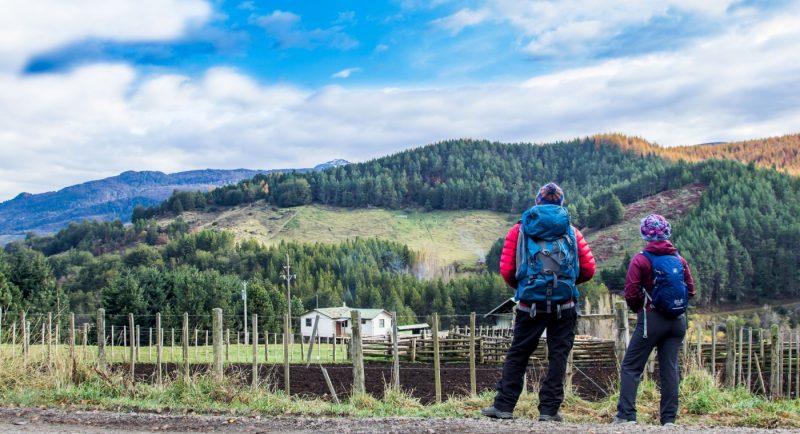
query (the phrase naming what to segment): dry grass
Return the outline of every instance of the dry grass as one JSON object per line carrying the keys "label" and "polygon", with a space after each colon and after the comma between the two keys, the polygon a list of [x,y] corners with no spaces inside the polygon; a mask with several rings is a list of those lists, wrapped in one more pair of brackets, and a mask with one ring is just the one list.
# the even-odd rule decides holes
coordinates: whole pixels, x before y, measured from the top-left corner
{"label": "dry grass", "polygon": [[[485,392],[475,397],[449,397],[443,404],[423,405],[408,393],[387,388],[382,399],[367,395],[356,395],[337,405],[321,398],[288,397],[282,392],[260,387],[242,387],[234,377],[218,382],[204,375],[197,375],[186,382],[181,379],[170,381],[161,386],[143,383],[132,384],[124,375],[108,373],[80,363],[74,374],[61,362],[50,364],[42,357],[31,358],[27,363],[4,356],[0,360],[0,405],[45,406],[72,409],[102,409],[169,412],[227,413],[234,415],[294,415],[360,417],[393,416],[438,417],[477,417],[480,408],[491,404],[495,393]],[[743,389],[722,390],[707,372],[692,369],[682,381],[680,423],[687,425],[800,428],[800,400],[770,402]],[[614,393],[600,402],[587,402],[568,392],[562,411],[567,422],[606,423],[613,419],[618,395]],[[654,381],[646,380],[641,385],[638,400],[639,422],[647,424],[658,421],[658,392]],[[529,393],[522,396],[515,412],[516,418],[538,418],[536,393]]]}

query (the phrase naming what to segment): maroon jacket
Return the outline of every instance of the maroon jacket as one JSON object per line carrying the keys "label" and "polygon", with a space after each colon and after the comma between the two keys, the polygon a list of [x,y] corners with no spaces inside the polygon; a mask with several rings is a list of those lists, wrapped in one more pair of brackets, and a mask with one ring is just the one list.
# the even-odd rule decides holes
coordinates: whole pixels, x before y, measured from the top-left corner
{"label": "maroon jacket", "polygon": [[[641,289],[643,287],[647,290],[648,294],[652,294],[653,284],[652,266],[650,262],[644,254],[640,253],[632,258],[626,277],[624,294],[627,303],[631,310],[637,313],[641,312],[645,301],[644,295]],[[670,241],[652,241],[645,248],[646,251],[658,256],[677,253],[677,250]],[[684,267],[684,279],[687,286],[689,298],[693,298],[695,294],[695,288],[693,280],[688,264],[684,258],[680,257]],[[650,304],[646,310],[650,311],[654,310]]]}

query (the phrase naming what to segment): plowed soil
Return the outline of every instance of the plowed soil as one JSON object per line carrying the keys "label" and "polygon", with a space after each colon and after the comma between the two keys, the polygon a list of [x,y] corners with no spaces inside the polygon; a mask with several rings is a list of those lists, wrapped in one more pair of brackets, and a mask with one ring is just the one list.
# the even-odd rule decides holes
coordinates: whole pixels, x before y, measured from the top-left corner
{"label": "plowed soil", "polygon": [[[412,363],[400,363],[400,387],[425,404],[435,400],[434,371],[432,364]],[[607,395],[608,385],[616,381],[617,372],[615,367],[595,367],[577,369],[573,376],[573,384],[578,393],[586,399],[598,399]],[[292,395],[331,398],[319,365],[313,364],[307,368],[303,365],[291,365],[290,370],[290,391]],[[450,396],[463,396],[469,394],[470,381],[468,364],[443,364],[441,370],[442,395],[444,400]],[[384,394],[385,386],[391,379],[391,363],[365,363],[365,385],[368,393],[379,398]],[[340,398],[348,396],[352,390],[353,372],[352,366],[347,364],[328,364],[323,366],[327,369],[336,393]],[[477,391],[493,390],[502,373],[502,365],[476,365]],[[283,365],[261,364],[259,368],[259,378],[265,386],[279,390],[284,388]],[[251,382],[252,366],[248,364],[230,364],[225,367],[225,376],[246,385]],[[137,364],[136,369],[137,381],[153,381],[155,377],[155,364]],[[531,367],[528,371],[528,390],[536,390],[538,381],[546,374],[543,367]],[[181,375],[181,364],[165,364],[163,373],[172,377]],[[204,373],[209,371],[209,365],[191,365],[192,373]],[[127,371],[128,365],[116,364],[114,370]]]}

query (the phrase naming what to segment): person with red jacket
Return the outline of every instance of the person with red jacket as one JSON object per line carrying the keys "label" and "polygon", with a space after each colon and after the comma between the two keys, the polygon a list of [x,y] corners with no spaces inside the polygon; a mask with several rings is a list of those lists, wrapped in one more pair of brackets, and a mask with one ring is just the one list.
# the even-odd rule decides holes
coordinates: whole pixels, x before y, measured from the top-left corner
{"label": "person with red jacket", "polygon": [[[660,418],[662,425],[674,425],[678,408],[678,392],[680,379],[678,354],[686,333],[686,313],[675,315],[656,308],[654,289],[656,270],[663,279],[662,284],[670,279],[664,272],[654,268],[654,261],[671,260],[671,264],[666,271],[673,274],[679,291],[685,296],[686,302],[695,295],[695,286],[688,264],[669,240],[673,229],[670,224],[662,215],[652,214],[642,220],[640,230],[643,240],[648,243],[643,251],[632,258],[626,277],[624,295],[629,308],[638,315],[637,323],[620,369],[620,395],[614,424],[636,424],[636,397],[640,380],[646,363],[653,349],[657,347],[661,389]],[[681,300],[677,312],[685,312],[685,306]]]}
{"label": "person with red jacket", "polygon": [[[574,342],[577,313],[577,284],[590,280],[595,275],[595,261],[588,244],[579,230],[571,225],[569,215],[563,207],[564,194],[561,188],[554,183],[548,183],[540,189],[535,201],[536,205],[525,213],[521,222],[513,226],[508,232],[501,255],[500,272],[506,283],[517,290],[515,298],[518,302],[512,343],[505,360],[502,377],[497,384],[497,394],[493,405],[480,411],[484,416],[510,420],[523,387],[523,379],[531,355],[536,349],[543,332],[547,331],[548,358],[549,364],[547,375],[541,385],[539,396],[539,421],[562,422],[559,410],[564,398],[564,379],[568,357]],[[565,261],[569,262],[567,283],[563,281],[560,273],[542,274],[541,270],[548,268],[546,261],[556,268],[560,267]],[[547,258],[535,257],[527,247],[528,238],[535,243],[541,242],[544,250],[538,250],[537,256],[544,253]],[[539,297],[535,302],[526,300],[527,290],[539,296],[547,290],[546,298]],[[543,290],[538,283],[543,278],[552,279]],[[571,252],[563,252],[555,245],[568,247]],[[527,266],[536,268],[529,272],[519,271]],[[528,265],[525,261],[541,262],[536,265]],[[562,254],[554,261],[548,258]],[[551,293],[559,291],[557,298]],[[518,282],[518,275],[524,282]],[[530,244],[536,249],[538,244]]]}

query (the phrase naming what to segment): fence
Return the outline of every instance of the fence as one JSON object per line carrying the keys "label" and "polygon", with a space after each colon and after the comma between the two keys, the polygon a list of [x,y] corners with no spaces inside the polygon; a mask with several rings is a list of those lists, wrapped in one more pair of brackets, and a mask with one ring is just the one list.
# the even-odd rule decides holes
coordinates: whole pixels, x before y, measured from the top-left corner
{"label": "fence", "polygon": [[[258,315],[252,315],[250,333],[223,327],[227,318],[219,308],[207,316],[162,316],[106,315],[102,308],[94,315],[29,315],[24,312],[12,314],[0,311],[0,356],[19,358],[26,362],[36,354],[52,365],[54,360],[68,358],[72,367],[79,363],[92,364],[101,369],[123,369],[136,380],[136,364],[154,364],[152,381],[161,384],[167,376],[191,378],[191,373],[203,370],[220,379],[225,373],[225,365],[252,364],[252,385],[258,385],[259,367],[265,364],[283,364],[284,391],[290,392],[290,363],[318,364],[333,398],[338,399],[323,363],[347,363],[353,366],[354,391],[364,391],[364,361],[392,362],[391,384],[399,388],[400,362],[432,364],[436,386],[436,399],[441,400],[441,370],[453,369],[454,364],[469,364],[470,378],[470,393],[476,393],[477,365],[501,365],[513,338],[512,331],[475,325],[476,314],[468,316],[470,325],[452,326],[449,331],[438,332],[439,315],[432,315],[432,332],[413,336],[397,336],[396,325],[393,335],[380,339],[361,337],[360,318],[357,311],[352,311],[353,336],[332,339],[317,336],[317,323],[310,339],[296,337],[291,331],[297,329],[288,316],[284,316],[282,333],[259,329]],[[768,330],[737,327],[732,323],[694,324],[687,334],[681,353],[683,365],[706,369],[727,387],[746,387],[752,391],[776,398],[797,398],[800,385],[800,331],[773,327]],[[589,318],[592,327],[616,331],[615,339],[602,339],[584,335],[577,338],[568,363],[568,377],[584,368],[604,367],[616,370],[623,357],[631,332],[631,318],[623,305],[617,305],[615,315],[596,315]],[[546,336],[531,357],[531,366],[547,366]],[[645,375],[653,375],[658,368],[654,357],[648,364]],[[209,329],[199,327],[210,319],[213,326]],[[161,326],[166,318],[170,327]],[[164,371],[167,364],[172,368],[171,372]]]}

